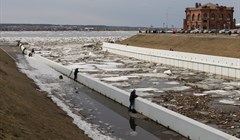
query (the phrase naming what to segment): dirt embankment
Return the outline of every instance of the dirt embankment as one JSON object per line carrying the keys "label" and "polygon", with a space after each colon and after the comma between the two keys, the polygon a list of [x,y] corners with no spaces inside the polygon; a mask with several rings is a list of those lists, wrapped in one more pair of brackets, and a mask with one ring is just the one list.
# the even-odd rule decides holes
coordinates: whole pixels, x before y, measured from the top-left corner
{"label": "dirt embankment", "polygon": [[138,34],[121,42],[121,44],[125,44],[142,47],[159,49],[168,50],[171,48],[175,51],[187,52],[203,54],[221,56],[229,57],[240,58],[240,38],[238,37],[209,36],[198,36],[190,35],[192,36],[182,35],[168,35],[166,34],[162,35],[156,34],[158,35],[150,34],[152,35],[146,34]]}
{"label": "dirt embankment", "polygon": [[36,90],[38,87],[29,79],[23,74],[18,71],[15,62],[6,54],[0,49],[0,139],[8,140],[17,139],[32,139],[30,140],[37,139],[66,140],[85,140],[89,139],[83,132],[72,123],[72,119],[66,115],[67,114],[60,109],[48,98],[42,93]]}

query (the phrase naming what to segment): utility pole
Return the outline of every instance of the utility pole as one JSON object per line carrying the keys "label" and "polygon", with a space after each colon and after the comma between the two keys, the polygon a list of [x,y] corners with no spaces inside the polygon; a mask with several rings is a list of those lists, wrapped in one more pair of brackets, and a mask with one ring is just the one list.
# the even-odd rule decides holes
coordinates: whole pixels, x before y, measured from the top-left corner
{"label": "utility pole", "polygon": [[166,28],[168,28],[168,13],[169,7],[167,8],[166,19]]}
{"label": "utility pole", "polygon": [[2,0],[0,0],[0,39],[2,36],[2,30],[1,32],[2,20],[3,11],[2,8],[3,10],[2,4]]}

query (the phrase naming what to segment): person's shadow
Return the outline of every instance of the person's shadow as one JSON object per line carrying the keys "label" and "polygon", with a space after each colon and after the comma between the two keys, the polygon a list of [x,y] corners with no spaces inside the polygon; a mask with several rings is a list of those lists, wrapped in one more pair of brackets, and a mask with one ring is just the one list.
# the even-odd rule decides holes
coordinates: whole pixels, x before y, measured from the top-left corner
{"label": "person's shadow", "polygon": [[136,131],[136,127],[135,118],[131,117],[130,116],[129,122],[130,126],[133,131]]}

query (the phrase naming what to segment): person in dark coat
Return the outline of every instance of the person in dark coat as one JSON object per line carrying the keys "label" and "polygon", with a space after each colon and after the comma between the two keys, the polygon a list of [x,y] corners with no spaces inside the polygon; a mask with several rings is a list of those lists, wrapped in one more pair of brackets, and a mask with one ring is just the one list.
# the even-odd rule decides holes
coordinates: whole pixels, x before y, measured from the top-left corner
{"label": "person in dark coat", "polygon": [[34,54],[35,54],[35,52],[34,48],[32,48],[31,53]]}
{"label": "person in dark coat", "polygon": [[134,89],[131,93],[129,99],[130,102],[129,111],[133,111],[132,112],[135,110],[134,107],[135,98],[139,97],[138,96],[137,94],[136,96],[136,90]]}
{"label": "person in dark coat", "polygon": [[76,81],[78,72],[79,72],[77,67],[74,72],[74,81]]}

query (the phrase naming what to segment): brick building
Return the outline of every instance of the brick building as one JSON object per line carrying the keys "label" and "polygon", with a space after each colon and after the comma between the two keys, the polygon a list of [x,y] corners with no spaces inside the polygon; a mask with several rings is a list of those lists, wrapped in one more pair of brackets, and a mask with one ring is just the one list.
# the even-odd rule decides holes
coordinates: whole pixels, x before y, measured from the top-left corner
{"label": "brick building", "polygon": [[195,7],[192,7],[186,8],[185,12],[186,14],[186,19],[184,19],[184,29],[205,29],[209,30],[214,29],[218,30],[225,29],[231,29],[235,28],[235,24],[236,20],[234,19],[233,18],[234,8],[232,7],[221,6],[217,4],[208,3],[204,5],[201,5],[201,3],[197,3],[196,2]]}

